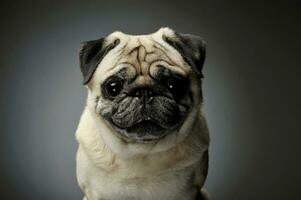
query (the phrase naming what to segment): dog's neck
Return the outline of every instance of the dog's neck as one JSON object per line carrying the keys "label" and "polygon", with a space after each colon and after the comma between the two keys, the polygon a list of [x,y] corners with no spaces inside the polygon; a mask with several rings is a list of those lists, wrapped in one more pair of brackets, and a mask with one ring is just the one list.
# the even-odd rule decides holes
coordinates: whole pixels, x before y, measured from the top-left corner
{"label": "dog's neck", "polygon": [[[86,108],[82,116],[76,135],[81,146],[94,163],[93,164],[98,167],[109,170],[117,170],[121,168],[126,169],[131,166],[130,172],[135,171],[134,168],[137,168],[135,176],[153,175],[153,173],[161,173],[165,171],[182,169],[198,161],[196,158],[200,158],[196,154],[202,154],[204,149],[206,150],[208,144],[203,136],[203,134],[194,135],[190,134],[182,141],[166,150],[155,152],[151,151],[159,144],[153,146],[142,144],[127,144],[114,135],[110,133],[110,130],[103,121],[98,120],[99,118],[90,110]],[[139,147],[142,153],[138,153]],[[194,123],[198,125],[202,123]],[[196,133],[198,132],[194,131],[192,132]],[[141,169],[145,169],[142,172]]]}

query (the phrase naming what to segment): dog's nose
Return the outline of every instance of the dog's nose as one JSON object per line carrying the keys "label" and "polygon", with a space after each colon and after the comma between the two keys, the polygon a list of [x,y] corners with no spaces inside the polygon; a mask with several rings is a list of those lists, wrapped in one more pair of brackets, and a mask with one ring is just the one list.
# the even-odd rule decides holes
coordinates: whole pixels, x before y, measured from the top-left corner
{"label": "dog's nose", "polygon": [[144,98],[148,99],[154,96],[155,95],[153,90],[149,88],[136,88],[138,89],[134,89],[130,94],[132,96],[140,98]]}

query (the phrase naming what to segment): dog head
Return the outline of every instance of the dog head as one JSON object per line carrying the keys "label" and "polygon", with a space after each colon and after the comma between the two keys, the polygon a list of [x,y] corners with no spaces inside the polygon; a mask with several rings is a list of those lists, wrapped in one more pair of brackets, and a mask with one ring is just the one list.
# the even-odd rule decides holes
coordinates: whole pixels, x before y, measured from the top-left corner
{"label": "dog head", "polygon": [[151,143],[156,142],[171,135],[181,135],[180,130],[184,127],[186,122],[192,123],[194,117],[190,116],[199,110],[202,102],[202,92],[201,87],[202,69],[205,58],[205,46],[204,42],[200,37],[188,34],[180,34],[168,28],[162,28],[155,33],[148,35],[140,35],[136,36],[124,34],[120,32],[115,32],[107,37],[83,43],[80,52],[80,64],[84,82],[88,89],[88,107],[98,116],[99,120],[103,120],[107,126],[115,136],[127,142],[136,143]]}

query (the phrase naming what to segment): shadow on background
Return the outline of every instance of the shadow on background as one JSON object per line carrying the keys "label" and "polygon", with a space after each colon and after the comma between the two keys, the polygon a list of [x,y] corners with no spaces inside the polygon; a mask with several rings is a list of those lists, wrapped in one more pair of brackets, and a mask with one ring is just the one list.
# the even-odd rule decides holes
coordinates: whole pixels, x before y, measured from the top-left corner
{"label": "shadow on background", "polygon": [[249,4],[241,2],[193,1],[118,1],[72,1],[68,2],[40,1],[33,2],[19,1],[0,3],[1,42],[0,55],[0,87],[1,91],[0,110],[1,145],[0,178],[1,197],[13,200],[25,200],[81,199],[82,195],[76,183],[75,170],[75,155],[77,146],[74,135],[85,101],[86,92],[83,86],[78,61],[78,49],[82,41],[100,38],[116,30],[134,34],[141,34],[154,32],[162,26],[168,26],[178,31],[201,35],[207,42],[207,58],[204,69],[204,90],[205,102],[204,109],[208,120],[212,141],[210,149],[210,164],[209,177],[205,185],[215,199],[222,200],[263,199],[297,199],[299,195],[301,162],[300,158],[300,103],[301,99],[300,86],[300,61],[301,31],[300,27],[301,7],[300,3],[287,1],[267,3],[253,1]]}

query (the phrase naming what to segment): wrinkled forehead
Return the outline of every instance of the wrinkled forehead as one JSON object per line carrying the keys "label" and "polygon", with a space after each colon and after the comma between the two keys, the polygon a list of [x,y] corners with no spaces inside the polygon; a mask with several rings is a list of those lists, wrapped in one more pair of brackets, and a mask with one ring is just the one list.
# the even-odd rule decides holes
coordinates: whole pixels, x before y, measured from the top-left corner
{"label": "wrinkled forehead", "polygon": [[108,43],[114,42],[114,40],[120,40],[120,43],[113,49],[109,52],[99,64],[95,73],[94,78],[98,82],[102,82],[108,77],[124,69],[129,73],[138,76],[146,76],[151,73],[155,73],[155,71],[159,69],[158,66],[163,67],[180,74],[185,75],[189,73],[190,67],[184,62],[182,57],[180,53],[167,43],[165,41],[163,38],[164,36],[173,37],[174,33],[168,29],[160,29],[159,31],[152,34],[146,35],[128,35],[121,32],[115,32],[108,36],[107,39]]}

